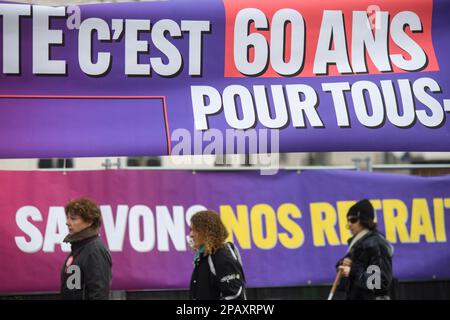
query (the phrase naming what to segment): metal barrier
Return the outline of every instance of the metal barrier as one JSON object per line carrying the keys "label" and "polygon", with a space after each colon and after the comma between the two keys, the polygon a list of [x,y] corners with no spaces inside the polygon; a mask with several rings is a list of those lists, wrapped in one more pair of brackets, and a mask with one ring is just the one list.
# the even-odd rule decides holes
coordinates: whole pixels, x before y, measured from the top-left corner
{"label": "metal barrier", "polygon": [[[170,170],[179,170],[196,172],[209,171],[260,171],[276,169],[280,171],[297,171],[299,174],[301,171],[320,170],[343,170],[366,171],[370,172],[377,171],[413,170],[424,169],[435,170],[450,169],[450,163],[446,164],[373,164],[371,158],[367,157],[368,158],[356,158],[352,159],[354,165],[339,166],[327,165],[313,166],[254,166],[207,166],[203,165],[197,166],[150,166],[123,166],[119,157],[114,164],[108,157],[102,165],[105,170],[115,170],[119,169],[124,170],[149,170],[153,171]],[[55,168],[35,169],[38,171],[62,171],[63,173],[73,171],[96,171],[100,169],[66,168],[65,166],[67,161],[64,161],[64,168]]]}

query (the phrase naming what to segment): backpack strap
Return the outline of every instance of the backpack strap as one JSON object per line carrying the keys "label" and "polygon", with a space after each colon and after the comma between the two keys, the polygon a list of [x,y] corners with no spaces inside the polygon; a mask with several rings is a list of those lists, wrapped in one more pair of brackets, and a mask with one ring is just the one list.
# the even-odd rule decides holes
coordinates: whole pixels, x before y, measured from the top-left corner
{"label": "backpack strap", "polygon": [[[241,256],[239,252],[235,246],[230,242],[227,242],[225,245],[226,247],[231,253],[234,259],[238,261],[242,269],[242,261]],[[216,272],[214,264],[211,255],[208,255],[208,262],[210,269],[211,273],[215,276],[216,276]]]}
{"label": "backpack strap", "polygon": [[211,255],[208,255],[208,262],[210,269],[211,273],[215,276],[216,276],[216,272],[213,261],[212,262],[212,258]]}
{"label": "backpack strap", "polygon": [[[225,242],[225,247],[229,250],[234,259],[239,262],[239,264],[244,283],[245,283],[245,276],[243,272],[242,262],[241,257],[238,250],[237,249],[231,242],[227,242],[226,244]],[[244,286],[241,286],[239,290],[236,295],[233,296],[225,297],[222,299],[229,300],[233,300],[242,295],[244,300],[247,300],[246,291]],[[216,270],[214,265],[213,260],[211,255],[208,255],[207,259],[210,270],[213,275],[216,276]],[[222,294],[221,295],[221,300],[222,298]]]}
{"label": "backpack strap", "polygon": [[230,242],[227,242],[226,245],[229,249],[233,256],[240,264],[242,267],[242,261],[240,253],[236,246],[234,246],[234,244]]}

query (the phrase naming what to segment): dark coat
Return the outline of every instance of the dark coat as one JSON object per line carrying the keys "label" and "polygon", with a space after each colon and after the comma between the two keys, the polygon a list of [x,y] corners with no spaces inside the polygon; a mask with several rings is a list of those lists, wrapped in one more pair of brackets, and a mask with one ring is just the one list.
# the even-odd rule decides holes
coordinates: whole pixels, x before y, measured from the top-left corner
{"label": "dark coat", "polygon": [[215,253],[211,255],[212,260],[216,275],[214,275],[208,261],[208,256],[203,255],[195,262],[190,284],[190,298],[196,300],[217,300],[221,299],[226,300],[245,299],[245,276],[241,264],[233,255],[227,247],[223,247],[218,249]]}
{"label": "dark coat", "polygon": [[[377,231],[370,231],[359,240],[352,248],[345,257],[339,260],[336,266],[337,267],[341,264],[344,258],[348,258],[353,261],[348,279],[344,277],[340,287],[346,292],[346,299],[351,300],[372,300],[382,296],[389,296],[392,279],[392,266],[393,246]],[[379,289],[376,288],[370,289],[367,284],[370,276],[370,283],[374,283],[373,280],[374,270],[368,270],[369,266],[375,266],[379,267],[380,273],[380,284]],[[348,243],[350,244],[353,239],[353,236]]]}
{"label": "dark coat", "polygon": [[[66,259],[61,272],[61,285],[60,290],[62,299],[73,300],[89,300],[100,299],[104,300],[109,298],[112,275],[112,260],[110,254],[100,238],[97,234],[71,243],[72,247],[71,253]],[[80,286],[77,286],[74,276],[76,272],[71,266],[77,266],[81,272],[80,282]],[[69,259],[73,260],[71,264],[67,264]]]}

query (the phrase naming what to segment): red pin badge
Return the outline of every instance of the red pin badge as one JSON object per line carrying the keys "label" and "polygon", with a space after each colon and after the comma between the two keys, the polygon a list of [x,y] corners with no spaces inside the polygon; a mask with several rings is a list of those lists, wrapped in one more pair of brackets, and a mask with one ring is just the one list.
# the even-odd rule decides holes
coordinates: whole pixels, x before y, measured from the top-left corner
{"label": "red pin badge", "polygon": [[73,256],[70,256],[67,261],[66,264],[67,269],[73,262],[74,258]]}

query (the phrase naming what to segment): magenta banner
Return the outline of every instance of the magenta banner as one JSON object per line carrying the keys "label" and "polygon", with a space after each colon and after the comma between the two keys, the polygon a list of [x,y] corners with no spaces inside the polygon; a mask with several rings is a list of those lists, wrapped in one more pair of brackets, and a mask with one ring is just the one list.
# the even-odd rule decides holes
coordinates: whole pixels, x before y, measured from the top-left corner
{"label": "magenta banner", "polygon": [[[299,0],[172,0],[162,1],[98,4],[63,7],[51,7],[0,2],[0,158],[28,158],[161,155],[330,151],[450,151],[450,128],[447,118],[450,108],[449,14],[450,2],[446,0],[323,0],[319,1]],[[250,136],[250,146],[236,139],[237,131]],[[277,133],[266,143],[268,131]]]}
{"label": "magenta banner", "polygon": [[190,217],[199,210],[209,208],[218,212],[231,234],[230,238],[241,251],[249,287],[273,287],[331,283],[335,275],[334,263],[345,254],[350,233],[345,227],[347,210],[354,202],[363,198],[370,199],[376,210],[376,218],[380,229],[395,248],[393,261],[394,275],[401,280],[450,279],[450,246],[448,240],[450,229],[450,176],[434,178],[357,172],[334,171],[312,172],[282,172],[272,176],[263,176],[256,173],[209,172],[153,171],[108,170],[80,172],[0,172],[0,183],[3,187],[0,196],[0,292],[42,292],[58,290],[60,269],[70,248],[60,243],[67,233],[65,222],[64,205],[71,199],[82,196],[92,197],[100,204],[103,218],[101,237],[111,252],[113,261],[113,288],[125,290],[187,288],[192,270],[192,252],[187,248],[186,238]]}

